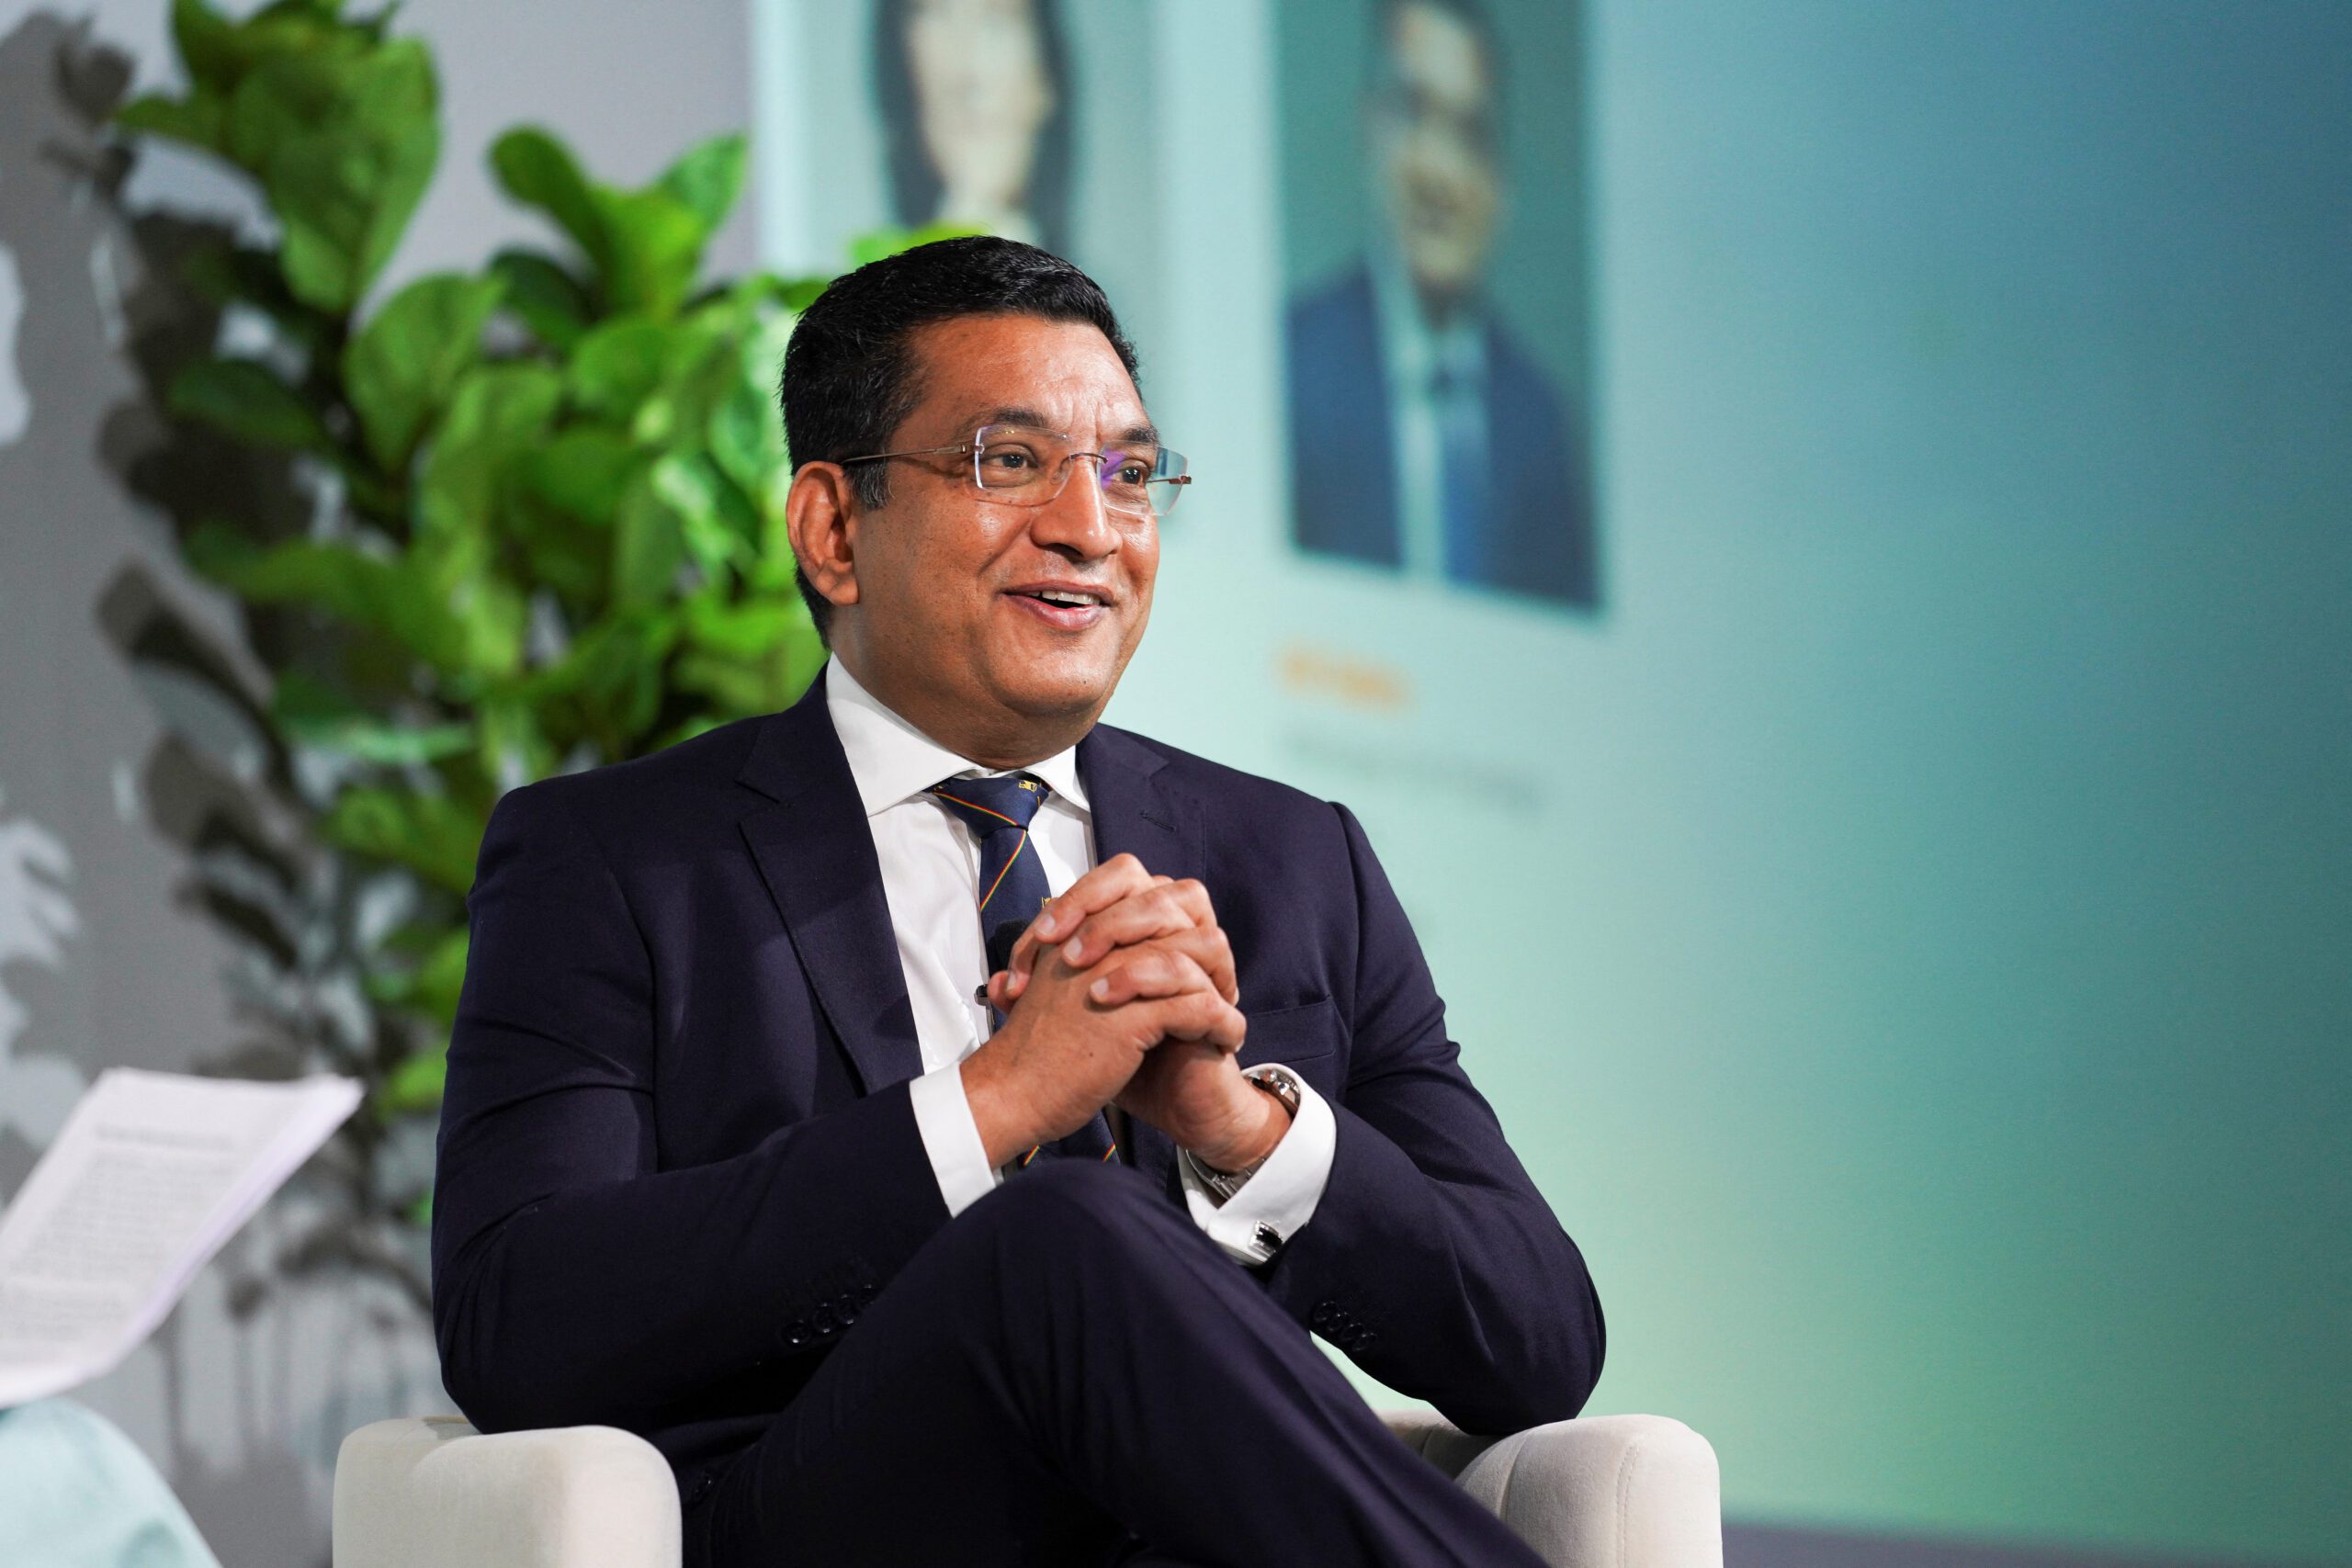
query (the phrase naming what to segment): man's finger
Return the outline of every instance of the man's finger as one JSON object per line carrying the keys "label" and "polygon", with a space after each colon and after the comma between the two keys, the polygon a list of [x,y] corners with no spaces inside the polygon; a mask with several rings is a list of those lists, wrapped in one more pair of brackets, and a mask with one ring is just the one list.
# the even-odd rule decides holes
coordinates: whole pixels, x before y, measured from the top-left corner
{"label": "man's finger", "polygon": [[1140,1011],[1162,1038],[1212,1043],[1229,1055],[1241,1050],[1246,1039],[1247,1017],[1207,988],[1198,988],[1168,998],[1140,1000],[1129,1005]]}
{"label": "man's finger", "polygon": [[[1235,962],[1229,939],[1222,930],[1194,928],[1159,937],[1140,945],[1144,948],[1182,953],[1204,974],[1211,987],[1228,1004],[1238,1005],[1238,998]],[[1132,948],[1115,949],[1093,967],[1104,971],[1116,964]]]}
{"label": "man's finger", "polygon": [[1087,917],[1058,946],[1059,954],[1072,968],[1084,969],[1098,962],[1114,949],[1190,931],[1195,924],[1193,915],[1170,891],[1170,885],[1153,885]]}
{"label": "man's finger", "polygon": [[1088,986],[1089,1000],[1101,1007],[1114,1007],[1140,998],[1161,998],[1196,990],[1216,993],[1213,979],[1190,954],[1171,947],[1158,945],[1125,950],[1103,965]]}
{"label": "man's finger", "polygon": [[[1139,909],[1131,925],[1118,924],[1098,928],[1097,922],[1115,920],[1135,900],[1095,917],[1080,934],[1105,929],[1119,940],[1117,944],[1088,954],[1087,963],[1070,963],[1066,947],[1054,952],[1070,969],[1098,969],[1136,945],[1166,946],[1186,953],[1206,973],[1214,988],[1227,1003],[1238,1005],[1238,975],[1231,942],[1220,927],[1169,929],[1169,920],[1181,921],[1186,917]],[[1023,988],[1017,977],[1008,977],[1007,997],[1017,997]]]}
{"label": "man's finger", "polygon": [[1087,872],[1041,910],[1015,942],[1006,966],[1013,977],[1012,996],[1023,988],[1039,948],[1063,939],[1088,916],[1165,878],[1155,878],[1133,854],[1122,852]]}

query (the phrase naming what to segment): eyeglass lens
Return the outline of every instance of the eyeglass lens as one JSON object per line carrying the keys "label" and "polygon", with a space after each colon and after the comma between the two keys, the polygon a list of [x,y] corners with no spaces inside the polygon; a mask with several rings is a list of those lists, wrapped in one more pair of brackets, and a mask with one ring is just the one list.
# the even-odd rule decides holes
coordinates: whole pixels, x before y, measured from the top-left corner
{"label": "eyeglass lens", "polygon": [[1098,481],[1105,507],[1132,514],[1160,515],[1171,510],[1182,490],[1186,464],[1182,455],[1154,445],[1106,449],[1099,453],[1079,450],[1069,439],[1056,433],[1012,425],[993,425],[977,432],[974,446],[974,471],[978,485],[995,499],[1017,504],[1044,504],[1059,494],[1076,461],[1098,457]]}

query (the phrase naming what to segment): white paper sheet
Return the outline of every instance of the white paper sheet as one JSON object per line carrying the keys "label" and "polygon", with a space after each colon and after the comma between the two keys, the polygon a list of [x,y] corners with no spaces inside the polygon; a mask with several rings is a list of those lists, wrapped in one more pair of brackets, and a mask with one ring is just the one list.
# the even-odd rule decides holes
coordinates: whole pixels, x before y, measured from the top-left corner
{"label": "white paper sheet", "polygon": [[163,1320],[197,1272],[357,1107],[361,1090],[350,1080],[324,1076],[288,1083],[253,1083],[110,1068],[86,1092],[0,1220],[0,1409],[62,1392],[112,1370]]}

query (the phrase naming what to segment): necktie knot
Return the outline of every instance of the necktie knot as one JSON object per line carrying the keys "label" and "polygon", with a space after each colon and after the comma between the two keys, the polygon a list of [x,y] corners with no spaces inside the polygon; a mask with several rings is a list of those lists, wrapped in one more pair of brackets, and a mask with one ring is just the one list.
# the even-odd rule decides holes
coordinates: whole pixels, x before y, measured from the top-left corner
{"label": "necktie knot", "polygon": [[978,905],[991,969],[1003,967],[1014,942],[1049,896],[1048,883],[1035,846],[1029,842],[1031,822],[1050,789],[1028,774],[1006,774],[990,777],[953,777],[934,785],[927,792],[970,828],[979,850]]}
{"label": "necktie knot", "polygon": [[1026,773],[1011,773],[987,777],[955,776],[932,786],[929,792],[982,838],[1000,829],[1026,829],[1051,790],[1044,783]]}

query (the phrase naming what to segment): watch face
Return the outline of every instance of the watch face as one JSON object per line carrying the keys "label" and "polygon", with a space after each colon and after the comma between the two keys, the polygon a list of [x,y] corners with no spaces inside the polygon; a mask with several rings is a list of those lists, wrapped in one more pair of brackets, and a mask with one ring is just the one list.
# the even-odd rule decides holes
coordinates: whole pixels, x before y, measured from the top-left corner
{"label": "watch face", "polygon": [[1300,1096],[1296,1088],[1287,1077],[1263,1070],[1253,1070],[1246,1076],[1252,1084],[1279,1100],[1295,1117],[1300,1106]]}

